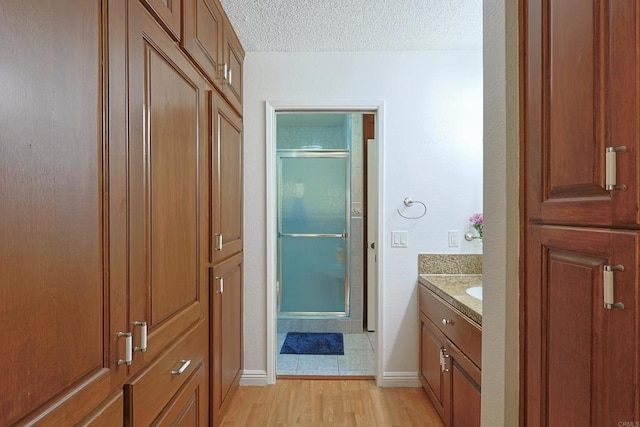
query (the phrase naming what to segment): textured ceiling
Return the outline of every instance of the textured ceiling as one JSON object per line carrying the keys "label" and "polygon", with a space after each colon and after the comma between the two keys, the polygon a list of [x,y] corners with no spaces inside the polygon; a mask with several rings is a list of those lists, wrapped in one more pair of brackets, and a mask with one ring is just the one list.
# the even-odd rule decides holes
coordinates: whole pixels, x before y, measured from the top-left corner
{"label": "textured ceiling", "polygon": [[330,51],[393,51],[447,49],[482,49],[482,0],[220,0],[246,51],[299,52]]}

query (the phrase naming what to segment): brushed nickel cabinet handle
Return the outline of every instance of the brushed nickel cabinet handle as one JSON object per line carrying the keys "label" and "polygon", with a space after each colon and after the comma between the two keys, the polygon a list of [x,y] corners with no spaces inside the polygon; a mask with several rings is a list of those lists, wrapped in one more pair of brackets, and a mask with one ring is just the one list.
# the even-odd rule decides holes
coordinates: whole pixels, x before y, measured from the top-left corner
{"label": "brushed nickel cabinet handle", "polygon": [[180,375],[185,372],[185,371],[189,366],[191,362],[191,360],[182,360],[180,361],[181,365],[180,368],[178,370],[174,370],[170,372],[173,375]]}

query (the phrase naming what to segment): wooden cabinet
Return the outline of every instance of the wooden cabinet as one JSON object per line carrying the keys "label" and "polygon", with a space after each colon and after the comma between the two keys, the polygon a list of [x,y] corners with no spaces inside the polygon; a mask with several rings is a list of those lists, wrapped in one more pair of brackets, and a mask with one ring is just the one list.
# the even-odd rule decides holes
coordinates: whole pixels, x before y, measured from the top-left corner
{"label": "wooden cabinet", "polygon": [[[0,206],[0,256],[2,263],[0,338],[6,347],[0,354],[0,425],[206,425],[211,421],[210,404],[216,384],[217,414],[229,401],[242,373],[242,110],[233,110],[216,90],[204,59],[211,54],[213,74],[222,55],[224,14],[217,1],[143,0],[66,0],[47,2],[9,0],[2,3],[0,50],[4,72],[0,87],[7,114],[0,114]],[[214,272],[228,281],[221,295],[210,295]],[[220,254],[213,255],[214,229],[225,237]],[[182,32],[190,37],[180,44]],[[208,28],[217,19],[216,29]]]}
{"label": "wooden cabinet", "polygon": [[[211,88],[171,39],[138,2],[129,2],[128,39],[129,134],[126,195],[128,202],[127,281],[129,285],[128,302],[129,323],[146,322],[148,333],[148,348],[146,352],[135,352],[130,372],[135,372],[147,361],[155,358],[190,327],[208,317],[208,265],[209,237],[207,232],[209,221],[209,178],[208,173],[209,127]],[[133,328],[134,341],[138,339],[138,328]]]}
{"label": "wooden cabinet", "polygon": [[207,425],[208,421],[205,408],[208,403],[201,398],[208,393],[207,389],[208,385],[207,378],[205,371],[205,364],[201,363],[167,406],[164,412],[154,421],[153,426],[181,426],[179,427],[203,426]]}
{"label": "wooden cabinet", "polygon": [[[425,287],[421,285],[419,289],[420,323],[420,377],[423,387],[446,426],[480,426],[481,376],[479,355],[481,350],[481,329],[439,298]],[[471,354],[476,360],[470,359]]]}
{"label": "wooden cabinet", "polygon": [[445,387],[447,377],[442,365],[446,341],[446,337],[421,311],[420,316],[420,326],[421,330],[420,341],[420,377],[423,387],[430,398],[433,405],[442,419],[444,418],[445,397],[449,391],[449,387]]}
{"label": "wooden cabinet", "polygon": [[212,338],[211,347],[211,371],[212,391],[211,402],[212,414],[214,425],[218,424],[238,386],[243,367],[243,317],[242,313],[243,293],[242,253],[239,253],[213,268],[211,277],[212,299],[211,334]]}
{"label": "wooden cabinet", "polygon": [[[640,84],[639,28],[640,4],[636,0],[608,1],[577,1],[521,0],[525,32],[521,40],[521,74],[523,78],[522,151],[524,158],[522,180],[524,206],[522,234],[521,333],[521,414],[525,425],[614,425],[627,420],[637,420],[640,413],[640,372],[637,355],[640,338],[638,334],[638,252],[639,198]],[[625,306],[607,305],[620,302]]]}
{"label": "wooden cabinet", "polygon": [[242,250],[243,228],[242,223],[243,201],[242,134],[242,119],[222,98],[216,95],[214,99],[213,118],[214,128],[212,162],[213,177],[212,182],[212,222],[213,236],[211,252],[213,256],[212,262],[217,263]]}
{"label": "wooden cabinet", "polygon": [[[0,425],[33,422],[56,425],[76,423],[110,395],[110,351],[107,334],[110,317],[103,307],[107,306],[108,285],[103,269],[106,248],[102,233],[105,227],[102,134],[103,79],[100,52],[102,41],[102,2],[97,0],[70,0],[51,2],[9,0],[2,2],[0,52],[2,60],[0,134],[0,261],[0,339],[3,345],[0,355]],[[59,48],[60,39],[65,41],[64,49]]]}
{"label": "wooden cabinet", "polygon": [[[525,334],[527,339],[525,387],[533,398],[526,402],[526,425],[611,425],[627,419],[636,419],[638,412],[638,395],[637,382],[640,365],[637,356],[638,312],[638,275],[637,262],[639,253],[640,233],[631,232],[571,227],[531,226],[528,234],[527,281],[537,286],[527,286],[525,296],[527,317]],[[622,303],[624,307],[608,308],[604,306],[605,292],[605,278],[610,275],[614,303]],[[607,272],[607,266],[612,266],[614,270]]]}
{"label": "wooden cabinet", "polygon": [[158,21],[171,36],[174,40],[180,40],[181,32],[182,10],[182,2],[188,0],[141,0]]}
{"label": "wooden cabinet", "polygon": [[[640,58],[637,54],[639,40],[637,36],[640,5],[636,0],[608,1],[557,1],[530,0],[523,2],[527,25],[522,44],[523,58],[521,65],[524,82],[524,150],[528,165],[526,169],[528,218],[532,222],[554,224],[611,225],[637,228],[640,223],[638,177],[638,155],[640,99]],[[609,154],[617,159],[616,165],[609,164],[618,186],[626,185],[626,189],[606,190],[607,148],[626,147],[626,151]]]}
{"label": "wooden cabinet", "polygon": [[[207,325],[203,322],[181,339],[177,339],[171,348],[166,351],[138,376],[129,381],[125,385],[125,419],[128,425],[134,426],[151,425],[156,418],[167,419],[168,414],[174,412],[175,401],[180,399],[180,389],[185,388],[191,388],[188,384],[193,374],[198,378],[204,374],[204,366],[207,354]],[[197,398],[193,403],[197,409],[196,414],[201,425],[205,425],[209,415],[207,410],[208,398],[208,392],[207,387],[198,387],[197,393],[192,392],[186,393]],[[168,418],[177,418],[177,415]]]}
{"label": "wooden cabinet", "polygon": [[183,0],[184,9],[183,34],[181,44],[183,48],[211,81],[219,87],[223,84],[219,78],[219,66],[222,60],[223,16],[215,0]]}
{"label": "wooden cabinet", "polygon": [[223,86],[223,94],[231,105],[238,111],[242,111],[243,95],[243,62],[245,53],[235,33],[228,20],[229,19],[225,19],[225,25],[223,35],[223,68],[227,70],[224,76],[225,82]]}

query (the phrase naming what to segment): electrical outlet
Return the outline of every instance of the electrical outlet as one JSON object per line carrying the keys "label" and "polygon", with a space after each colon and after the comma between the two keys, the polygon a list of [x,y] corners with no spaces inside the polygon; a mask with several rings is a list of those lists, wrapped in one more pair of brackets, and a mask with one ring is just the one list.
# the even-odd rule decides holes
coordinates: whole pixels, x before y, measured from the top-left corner
{"label": "electrical outlet", "polygon": [[448,246],[451,247],[458,247],[459,245],[459,232],[456,230],[452,230],[448,231]]}

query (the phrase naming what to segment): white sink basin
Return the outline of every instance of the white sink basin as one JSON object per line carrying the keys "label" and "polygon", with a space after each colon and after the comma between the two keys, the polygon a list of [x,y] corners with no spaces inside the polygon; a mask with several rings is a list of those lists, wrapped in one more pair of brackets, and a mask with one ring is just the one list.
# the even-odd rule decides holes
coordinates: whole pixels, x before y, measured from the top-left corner
{"label": "white sink basin", "polygon": [[473,287],[466,289],[466,292],[471,296],[477,299],[482,300],[482,287],[480,286],[475,286],[477,287]]}

